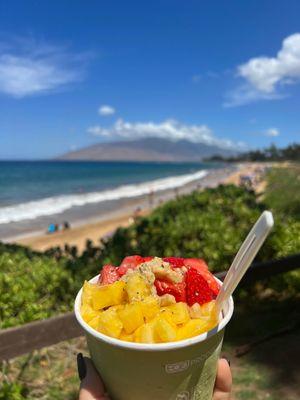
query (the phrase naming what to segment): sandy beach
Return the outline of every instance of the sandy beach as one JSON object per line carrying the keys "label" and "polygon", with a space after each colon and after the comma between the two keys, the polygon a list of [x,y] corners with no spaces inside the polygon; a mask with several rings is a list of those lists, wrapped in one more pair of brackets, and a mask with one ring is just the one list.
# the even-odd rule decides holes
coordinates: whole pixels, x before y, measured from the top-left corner
{"label": "sandy beach", "polygon": [[[151,208],[147,198],[133,199],[125,205],[114,212],[110,212],[106,217],[99,220],[96,217],[92,220],[82,221],[74,226],[69,230],[60,232],[50,235],[44,234],[31,236],[13,240],[13,242],[28,246],[39,251],[43,251],[54,246],[63,246],[66,244],[77,246],[79,251],[83,251],[87,238],[97,244],[99,239],[110,234],[119,227],[127,227],[132,221],[132,217],[134,210],[140,206],[144,215],[150,212],[150,209],[175,196],[174,191],[167,191],[162,195],[161,193],[155,197]],[[224,171],[228,173],[213,172],[208,178],[183,187],[178,190],[179,194],[188,193],[194,190],[200,190],[207,187],[213,187],[219,184],[232,184],[239,185],[241,175],[248,175],[255,174],[256,169],[262,167],[262,164],[256,163],[245,163],[237,165],[235,171],[230,170]],[[263,180],[256,185],[255,190],[260,193],[264,187]]]}

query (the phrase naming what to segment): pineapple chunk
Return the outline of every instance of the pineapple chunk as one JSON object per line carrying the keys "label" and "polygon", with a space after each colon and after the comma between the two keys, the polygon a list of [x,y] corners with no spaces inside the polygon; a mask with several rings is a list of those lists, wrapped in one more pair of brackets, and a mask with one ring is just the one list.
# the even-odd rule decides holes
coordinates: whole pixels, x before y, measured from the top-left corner
{"label": "pineapple chunk", "polygon": [[133,332],[142,325],[143,325],[144,322],[142,310],[140,303],[133,303],[129,304],[126,304],[124,308],[118,311],[118,315],[119,317],[122,322],[124,329],[127,334],[129,334]]}
{"label": "pineapple chunk", "polygon": [[119,311],[120,310],[124,309],[125,305],[126,304],[118,304],[120,305],[111,306],[110,309],[113,310]]}
{"label": "pineapple chunk", "polygon": [[171,324],[164,318],[158,317],[156,321],[155,322],[155,333],[158,335],[159,339],[163,342],[170,342],[176,340],[177,334],[177,330],[175,325],[175,327]]}
{"label": "pineapple chunk", "polygon": [[128,341],[130,342],[134,342],[134,336],[131,334],[127,334],[123,331],[122,331],[119,337],[120,340]]}
{"label": "pineapple chunk", "polygon": [[141,275],[137,273],[132,273],[134,274],[130,274],[127,280],[125,289],[128,295],[129,301],[130,302],[136,301],[140,301],[151,294],[151,291],[150,286],[146,281]]}
{"label": "pineapple chunk", "polygon": [[213,300],[209,302],[202,305],[201,306],[201,311],[203,316],[206,316],[212,318],[216,318],[216,309],[215,300]]}
{"label": "pineapple chunk", "polygon": [[100,314],[98,312],[98,315],[93,318],[88,322],[89,326],[96,330],[98,330],[99,322],[99,318]]}
{"label": "pineapple chunk", "polygon": [[199,335],[210,330],[211,329],[216,325],[214,322],[215,321],[207,320],[207,318],[199,318],[197,319],[193,319],[189,320],[186,324],[179,328],[177,334],[177,340],[181,340],[195,336]]}
{"label": "pineapple chunk", "polygon": [[103,333],[107,335],[112,337],[117,338],[120,336],[123,326],[123,325],[118,315],[116,310],[112,309],[108,309],[108,310],[102,312],[99,316],[98,330]]}
{"label": "pineapple chunk", "polygon": [[149,296],[145,298],[140,302],[142,310],[143,315],[146,321],[147,322],[148,322],[154,318],[158,313],[160,308],[159,307],[159,299],[153,296]]}
{"label": "pineapple chunk", "polygon": [[124,289],[125,283],[122,281],[118,281],[111,284],[97,287],[97,291],[93,291],[92,296],[92,303],[94,310],[99,310],[111,306],[120,304],[125,301],[126,295]]}
{"label": "pineapple chunk", "polygon": [[92,294],[96,291],[98,290],[99,286],[95,284],[93,284],[85,280],[82,291],[82,295],[81,300],[82,304],[87,304],[91,306],[92,306]]}
{"label": "pineapple chunk", "polygon": [[141,343],[155,343],[159,341],[159,337],[155,337],[154,323],[153,322],[149,322],[149,323],[144,324],[137,329],[134,334],[134,338],[136,342]]}
{"label": "pineapple chunk", "polygon": [[162,318],[164,319],[172,325],[175,325],[173,319],[173,315],[171,311],[171,310],[168,309],[168,307],[161,307],[159,311],[159,314],[157,318]]}
{"label": "pineapple chunk", "polygon": [[90,320],[99,315],[99,311],[95,311],[89,304],[85,303],[84,302],[81,306],[81,315],[84,320],[84,321],[88,323]]}
{"label": "pineapple chunk", "polygon": [[189,310],[187,304],[183,302],[178,302],[178,303],[170,305],[166,307],[165,308],[171,312],[172,316],[172,322],[175,324],[183,324],[187,322],[190,318],[189,315]]}

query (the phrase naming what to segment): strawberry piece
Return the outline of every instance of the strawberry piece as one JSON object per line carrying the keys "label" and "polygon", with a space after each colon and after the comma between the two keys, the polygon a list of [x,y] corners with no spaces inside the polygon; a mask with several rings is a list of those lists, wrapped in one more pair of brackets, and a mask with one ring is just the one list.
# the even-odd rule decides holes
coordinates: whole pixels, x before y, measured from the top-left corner
{"label": "strawberry piece", "polygon": [[204,304],[213,300],[213,294],[207,282],[200,272],[193,268],[190,268],[186,274],[186,284],[187,288],[186,292],[188,305],[191,306],[195,303]]}
{"label": "strawberry piece", "polygon": [[98,279],[98,284],[105,285],[113,283],[119,279],[117,268],[111,265],[104,265],[100,273],[100,275]]}
{"label": "strawberry piece", "polygon": [[143,257],[143,262],[148,262],[150,261],[155,257],[151,256],[146,256],[148,257]]}
{"label": "strawberry piece", "polygon": [[215,299],[219,293],[220,287],[219,283],[216,281],[213,275],[209,270],[205,271],[199,272],[206,281],[213,295],[214,300]]}
{"label": "strawberry piece", "polygon": [[201,274],[208,284],[210,288],[213,293],[214,298],[216,298],[218,294],[220,289],[220,285],[218,283],[215,279],[213,275],[208,269],[208,267],[206,263],[203,259],[189,258],[184,260],[184,265],[189,269],[194,269],[198,271]]}
{"label": "strawberry piece", "polygon": [[129,269],[134,269],[140,264],[145,261],[144,260],[143,257],[142,257],[138,255],[134,255],[132,256],[128,256],[124,258],[119,268],[118,267],[118,272],[119,276],[123,276],[128,270]]}
{"label": "strawberry piece", "polygon": [[171,267],[175,268],[179,268],[183,266],[184,266],[184,258],[176,257],[166,257],[162,259],[164,260],[163,261],[170,263]]}
{"label": "strawberry piece", "polygon": [[156,287],[157,293],[160,296],[167,294],[173,295],[175,298],[176,302],[186,302],[186,291],[185,293],[186,286],[185,282],[177,283],[176,284],[168,281],[156,279],[154,283],[155,287]]}
{"label": "strawberry piece", "polygon": [[206,263],[203,259],[191,258],[188,258],[184,259],[184,266],[186,266],[188,268],[193,268],[199,271],[208,270],[208,267]]}

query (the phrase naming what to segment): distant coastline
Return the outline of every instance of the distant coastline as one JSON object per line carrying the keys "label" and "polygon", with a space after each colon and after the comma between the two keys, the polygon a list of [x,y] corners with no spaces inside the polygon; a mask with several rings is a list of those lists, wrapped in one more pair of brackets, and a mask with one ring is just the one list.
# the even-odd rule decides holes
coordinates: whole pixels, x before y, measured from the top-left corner
{"label": "distant coastline", "polygon": [[[43,251],[49,248],[58,246],[63,247],[66,243],[70,246],[76,246],[80,252],[85,248],[86,240],[89,239],[97,245],[99,239],[111,234],[116,228],[128,226],[132,221],[132,217],[138,206],[142,215],[148,214],[153,208],[158,206],[162,203],[179,195],[189,193],[194,190],[201,190],[205,188],[218,186],[220,183],[227,184],[239,184],[241,176],[245,174],[255,174],[257,169],[263,170],[264,166],[253,163],[240,164],[230,168],[223,168],[212,170],[204,177],[200,180],[194,181],[176,190],[166,190],[162,192],[155,193],[151,199],[146,195],[130,199],[125,199],[109,203],[111,209],[104,209],[108,204],[103,203],[98,205],[88,205],[82,208],[82,213],[78,215],[79,219],[74,221],[70,230],[64,231],[51,235],[47,235],[40,231],[22,238],[15,238],[7,241],[16,242],[28,246],[36,250]],[[264,188],[264,180],[255,189],[259,194]]]}
{"label": "distant coastline", "polygon": [[[59,223],[66,219],[73,225],[95,218],[102,219],[107,215],[119,211],[131,213],[139,202],[144,208],[149,201],[149,196],[153,194],[156,202],[171,197],[177,192],[182,192],[205,182],[205,178],[210,179],[217,170],[222,174],[229,174],[221,163],[210,164],[188,163],[156,163],[78,162],[53,161],[44,162],[3,162],[0,171],[1,192],[0,197],[0,240],[9,240],[14,237],[19,237],[39,234],[44,231],[49,223]],[[231,171],[236,167],[232,166],[228,168]]]}

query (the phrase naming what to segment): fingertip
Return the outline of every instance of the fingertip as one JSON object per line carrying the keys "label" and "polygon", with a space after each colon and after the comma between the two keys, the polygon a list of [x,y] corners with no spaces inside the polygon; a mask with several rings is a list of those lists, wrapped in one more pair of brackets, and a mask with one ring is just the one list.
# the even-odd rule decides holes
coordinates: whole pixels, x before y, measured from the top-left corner
{"label": "fingertip", "polygon": [[226,393],[230,393],[231,392],[232,382],[232,376],[230,366],[228,360],[224,358],[223,358],[218,361],[218,367],[215,385],[215,387],[218,391]]}
{"label": "fingertip", "polygon": [[91,359],[87,357],[82,357],[86,368],[86,375],[81,382],[80,387],[80,393],[79,400],[104,400],[109,398],[106,395],[104,385],[99,374],[98,373]]}

